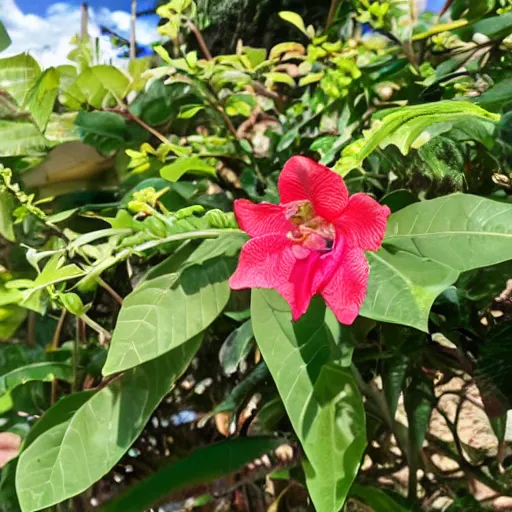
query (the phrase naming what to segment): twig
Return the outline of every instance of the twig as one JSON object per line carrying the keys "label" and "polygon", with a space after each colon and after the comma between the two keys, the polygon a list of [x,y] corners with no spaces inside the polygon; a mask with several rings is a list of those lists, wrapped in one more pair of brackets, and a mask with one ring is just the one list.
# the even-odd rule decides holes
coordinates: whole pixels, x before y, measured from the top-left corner
{"label": "twig", "polygon": [[35,346],[35,339],[36,335],[35,330],[35,319],[36,319],[34,311],[29,311],[28,316],[27,337],[27,345],[31,347]]}
{"label": "twig", "polygon": [[127,118],[133,120],[150,133],[160,140],[163,144],[170,144],[170,141],[161,133],[147,124],[141,119],[137,116],[126,110],[126,111],[121,114]]}
{"label": "twig", "polygon": [[76,318],[75,326],[76,332],[75,332],[73,353],[72,362],[72,371],[73,375],[72,384],[72,392],[76,392],[78,389],[78,370],[79,352],[81,333],[80,335],[81,327],[81,318]]}
{"label": "twig", "polygon": [[111,333],[104,328],[89,317],[85,313],[78,318],[81,320],[100,335],[100,344],[103,345],[112,339]]}
{"label": "twig", "polygon": [[106,290],[117,303],[121,306],[123,305],[123,298],[107,283],[100,277],[97,278],[99,285]]}
{"label": "twig", "polygon": [[200,47],[202,52],[207,60],[212,60],[213,58],[208,48],[200,30],[199,29],[196,24],[189,20],[187,20],[187,25],[189,29],[193,32]]}
{"label": "twig", "polygon": [[[57,350],[59,343],[61,334],[64,324],[67,313],[67,309],[63,308],[56,327],[52,341],[51,347],[52,351]],[[56,378],[52,381],[51,394],[51,403],[52,405],[56,402],[58,382]]]}
{"label": "twig", "polygon": [[330,8],[329,10],[325,28],[327,31],[332,24],[334,20],[339,3],[339,0],[331,0]]}

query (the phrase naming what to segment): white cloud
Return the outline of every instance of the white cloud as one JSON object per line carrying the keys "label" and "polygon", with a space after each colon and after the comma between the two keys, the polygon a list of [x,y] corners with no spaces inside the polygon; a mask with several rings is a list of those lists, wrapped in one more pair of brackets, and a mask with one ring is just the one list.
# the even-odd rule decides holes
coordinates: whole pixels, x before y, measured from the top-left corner
{"label": "white cloud", "polygon": [[[44,68],[70,62],[66,58],[72,48],[70,41],[72,37],[80,32],[80,8],[65,2],[57,2],[51,5],[47,9],[45,17],[23,13],[19,8],[14,0],[0,0],[0,19],[4,24],[12,40],[12,44],[1,56],[13,55],[22,52],[29,52]],[[112,45],[108,36],[102,35],[99,26],[103,25],[124,37],[128,38],[130,27],[130,14],[123,11],[112,11],[106,8],[95,11],[89,8],[89,16],[88,33],[93,38],[98,38],[102,62],[117,61],[117,51]],[[137,43],[146,45],[158,39],[158,35],[155,25],[144,19],[137,20],[136,31]]]}

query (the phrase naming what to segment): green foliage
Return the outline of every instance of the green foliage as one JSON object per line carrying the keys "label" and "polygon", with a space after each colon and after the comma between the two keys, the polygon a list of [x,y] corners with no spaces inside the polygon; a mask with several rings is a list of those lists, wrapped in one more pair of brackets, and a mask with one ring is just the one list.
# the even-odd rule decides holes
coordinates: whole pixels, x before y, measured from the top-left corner
{"label": "green foliage", "polygon": [[[251,304],[253,327],[258,345],[275,381],[291,422],[307,456],[304,465],[308,487],[317,511],[337,510],[343,503],[357,472],[366,442],[364,430],[364,414],[361,396],[349,371],[332,362],[332,352],[336,353],[335,345],[338,326],[322,304],[315,302],[304,318],[293,325],[287,304],[274,292],[253,290]],[[321,439],[331,439],[331,443],[323,443]]]}
{"label": "green foliage", "polygon": [[[510,494],[510,473],[501,427],[497,452],[480,452],[459,437],[463,414],[444,413],[444,398],[477,388],[491,425],[502,425],[512,401],[510,347],[512,218],[511,1],[452,1],[442,18],[415,9],[416,2],[367,1],[302,3],[295,0],[216,2],[173,0],[158,6],[160,42],[151,58],[133,59],[123,69],[106,64],[93,40],[74,38],[68,64],[44,70],[27,54],[0,58],[0,432],[21,435],[19,455],[0,470],[0,509],[27,512],[53,507],[89,509],[91,497],[100,502],[100,510],[139,511],[161,503],[246,509],[253,502],[270,511],[314,508],[320,512],[357,509],[408,512],[431,507],[434,496],[454,498],[450,510],[481,507],[464,489],[484,485],[499,494]],[[278,174],[291,155],[313,156],[343,176],[350,194],[366,193],[392,210],[382,248],[366,254],[370,269],[366,299],[353,326],[340,325],[318,296],[305,315],[293,323],[288,305],[274,290],[230,291],[229,281],[247,237],[234,216],[234,200],[279,203]],[[457,479],[437,466],[435,456],[450,457],[458,466]],[[406,467],[408,496],[399,485],[381,486]],[[440,413],[454,440],[448,444],[434,427]],[[438,381],[452,389],[454,375],[465,384],[447,394],[438,388]],[[11,42],[0,22],[0,52]],[[362,37],[363,23],[372,29]]]}

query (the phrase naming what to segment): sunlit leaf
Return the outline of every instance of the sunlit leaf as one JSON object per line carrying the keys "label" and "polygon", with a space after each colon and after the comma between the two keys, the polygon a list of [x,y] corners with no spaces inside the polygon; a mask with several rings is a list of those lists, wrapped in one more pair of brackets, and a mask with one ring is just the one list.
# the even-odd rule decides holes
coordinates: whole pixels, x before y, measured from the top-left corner
{"label": "sunlit leaf", "polygon": [[275,291],[254,289],[252,293],[251,307],[253,328],[258,345],[274,379],[290,420],[308,458],[304,464],[308,488],[317,512],[334,512],[341,508],[359,468],[360,460],[365,447],[365,418],[362,399],[350,371],[332,363],[334,338],[330,328],[332,320],[321,301],[314,301],[306,314],[298,322],[292,323],[290,310],[285,301]]}
{"label": "sunlit leaf", "polygon": [[125,298],[114,332],[103,374],[107,375],[133,367],[155,358],[186,342],[209,326],[223,310],[229,298],[230,292],[227,280],[232,271],[231,261],[224,258],[207,260],[204,264],[191,266],[180,274],[169,274],[146,281]]}
{"label": "sunlit leaf", "polygon": [[115,379],[87,400],[74,414],[70,420],[60,423],[41,434],[20,456],[16,476],[16,488],[23,512],[33,512],[60,502],[85,490],[106,474],[118,461],[139,435],[155,408],[176,380],[188,366],[202,340],[197,337],[165,355],[125,373],[120,378]]}
{"label": "sunlit leaf", "polygon": [[18,386],[22,385],[30,381],[44,381],[48,382],[56,379],[71,382],[73,377],[72,366],[66,363],[48,362],[42,362],[20,367],[7,373],[0,375],[0,396],[11,391]]}

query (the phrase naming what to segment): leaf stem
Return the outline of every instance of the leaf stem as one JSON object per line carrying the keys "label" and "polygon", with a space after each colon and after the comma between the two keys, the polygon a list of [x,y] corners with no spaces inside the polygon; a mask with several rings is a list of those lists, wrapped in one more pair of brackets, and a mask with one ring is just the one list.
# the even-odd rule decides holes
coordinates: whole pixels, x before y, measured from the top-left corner
{"label": "leaf stem", "polygon": [[78,318],[100,335],[100,343],[102,345],[111,340],[112,336],[111,333],[104,328],[89,317],[84,313]]}

